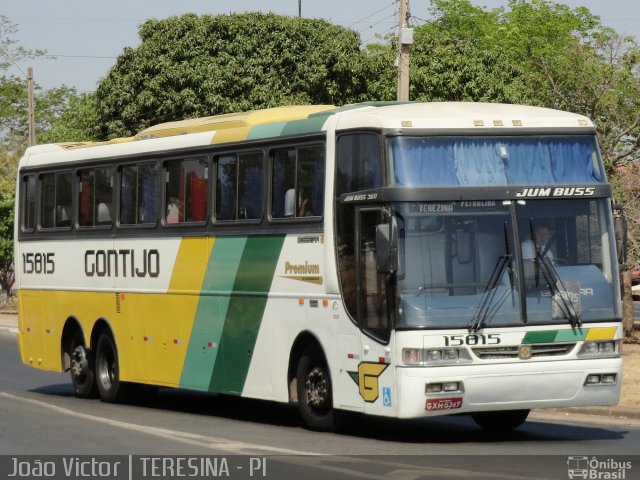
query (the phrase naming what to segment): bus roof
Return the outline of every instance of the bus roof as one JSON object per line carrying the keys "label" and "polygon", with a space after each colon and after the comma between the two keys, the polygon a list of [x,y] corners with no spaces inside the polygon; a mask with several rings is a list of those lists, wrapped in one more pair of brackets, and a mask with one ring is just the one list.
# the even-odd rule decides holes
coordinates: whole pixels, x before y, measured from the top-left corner
{"label": "bus roof", "polygon": [[591,120],[584,116],[557,110],[538,107],[507,104],[460,102],[433,102],[431,103],[397,103],[352,110],[341,115],[336,128],[343,129],[368,127],[389,129],[410,128],[449,130],[472,129],[476,130],[489,129],[518,129],[522,128],[545,129],[586,128],[592,131],[595,127]]}
{"label": "bus roof", "polygon": [[429,103],[407,102],[369,102],[338,107],[330,105],[315,105],[287,106],[163,123],[147,128],[130,137],[113,139],[105,142],[76,142],[41,145],[28,148],[20,162],[20,166],[65,162],[94,158],[101,158],[175,149],[318,132],[325,130],[328,117],[336,116],[335,129],[340,130],[359,128],[394,129],[476,130],[533,128],[538,129],[585,129],[585,133],[595,131],[594,125],[587,117],[557,110],[520,105],[462,102],[437,102]]}

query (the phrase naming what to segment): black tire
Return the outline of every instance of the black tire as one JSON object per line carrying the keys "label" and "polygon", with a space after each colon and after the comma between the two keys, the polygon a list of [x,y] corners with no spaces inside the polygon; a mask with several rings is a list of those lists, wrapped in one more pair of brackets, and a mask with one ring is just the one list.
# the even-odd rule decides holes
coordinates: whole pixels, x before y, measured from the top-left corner
{"label": "black tire", "polygon": [[523,424],[526,420],[530,411],[531,410],[513,410],[511,411],[483,412],[472,414],[473,420],[480,426],[488,431],[497,432],[506,432],[514,429]]}
{"label": "black tire", "polygon": [[96,345],[95,364],[95,371],[97,388],[101,399],[106,402],[111,403],[117,403],[129,400],[132,392],[132,385],[121,381],[119,375],[119,364],[117,348],[111,335],[104,331],[100,336]]}
{"label": "black tire", "polygon": [[330,374],[326,362],[321,354],[315,350],[311,350],[304,353],[299,361],[296,373],[298,405],[302,417],[306,425],[311,429],[321,431],[334,431],[337,427],[337,413],[333,407],[332,388]]}
{"label": "black tire", "polygon": [[95,379],[93,352],[86,349],[82,335],[79,331],[74,337],[71,343],[69,355],[70,355],[70,369],[71,379],[75,395],[79,398],[96,398],[98,395],[97,385]]}

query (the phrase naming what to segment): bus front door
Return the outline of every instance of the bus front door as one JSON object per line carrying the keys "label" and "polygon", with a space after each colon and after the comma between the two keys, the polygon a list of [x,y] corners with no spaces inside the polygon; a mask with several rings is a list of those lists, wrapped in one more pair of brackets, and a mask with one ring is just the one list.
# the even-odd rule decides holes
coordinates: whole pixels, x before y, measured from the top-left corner
{"label": "bus front door", "polygon": [[388,224],[382,209],[378,207],[359,207],[356,224],[357,232],[356,272],[358,291],[358,321],[361,333],[361,361],[358,368],[358,377],[359,391],[365,403],[365,412],[377,415],[394,415],[394,397],[395,385],[392,365],[391,322],[393,303],[392,288],[390,284],[391,274],[380,270],[376,260],[376,239],[376,231],[379,225]]}

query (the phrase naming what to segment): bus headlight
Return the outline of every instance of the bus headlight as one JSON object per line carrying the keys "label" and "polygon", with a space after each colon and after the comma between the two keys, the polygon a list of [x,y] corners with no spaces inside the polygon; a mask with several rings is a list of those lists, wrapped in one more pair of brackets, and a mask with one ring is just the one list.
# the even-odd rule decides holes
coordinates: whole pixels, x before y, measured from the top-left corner
{"label": "bus headlight", "polygon": [[604,341],[589,341],[585,342],[578,353],[578,357],[586,357],[590,358],[595,357],[604,357],[619,356],[620,349],[619,348],[619,341],[613,340],[608,340]]}
{"label": "bus headlight", "polygon": [[439,348],[429,349],[406,348],[402,350],[402,361],[405,365],[418,366],[438,365],[449,364],[469,363],[472,361],[470,355],[465,349],[451,348],[437,349]]}

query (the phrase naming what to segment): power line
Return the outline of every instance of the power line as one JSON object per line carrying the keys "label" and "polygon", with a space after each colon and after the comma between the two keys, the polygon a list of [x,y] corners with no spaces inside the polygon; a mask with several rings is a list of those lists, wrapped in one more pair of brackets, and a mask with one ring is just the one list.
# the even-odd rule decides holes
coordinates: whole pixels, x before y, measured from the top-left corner
{"label": "power line", "polygon": [[396,2],[397,4],[397,0],[394,0],[392,3],[375,12],[372,13],[363,18],[352,23],[346,26],[346,28],[349,28],[354,25],[358,23],[363,23],[363,21],[368,19],[373,16],[389,8],[389,7],[393,7]]}
{"label": "power line", "polygon": [[52,54],[48,53],[43,57],[56,57],[54,58],[49,58],[47,59],[64,58],[79,58],[100,59],[115,59],[119,57],[115,56],[107,56],[85,55],[79,55],[57,54]]}
{"label": "power line", "polygon": [[[385,17],[379,21],[370,25],[364,29],[358,31],[360,34],[369,29],[371,29],[378,25],[382,24],[383,23],[390,23],[392,22],[387,22],[385,21],[389,19],[395,17],[395,13],[392,13],[392,14]],[[396,24],[395,20],[392,24],[393,24],[393,28],[395,28]]]}

